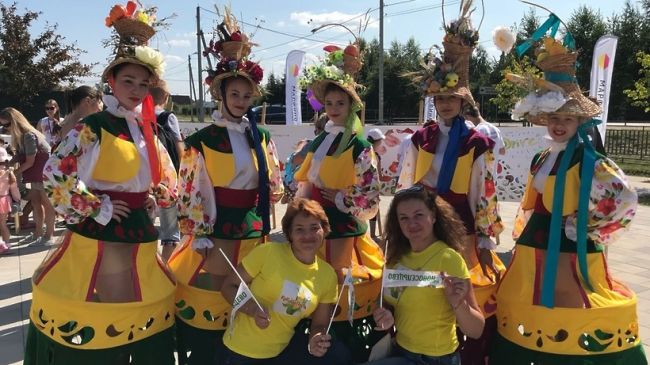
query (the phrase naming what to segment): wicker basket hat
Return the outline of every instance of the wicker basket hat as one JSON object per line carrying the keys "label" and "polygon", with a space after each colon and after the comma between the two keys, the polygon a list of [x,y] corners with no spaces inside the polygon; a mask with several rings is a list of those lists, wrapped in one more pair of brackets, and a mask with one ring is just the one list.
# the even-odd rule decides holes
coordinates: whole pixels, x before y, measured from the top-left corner
{"label": "wicker basket hat", "polygon": [[223,100],[221,93],[221,86],[224,80],[233,77],[241,77],[250,83],[253,97],[259,97],[263,94],[260,85],[263,75],[263,70],[259,64],[248,59],[253,46],[257,46],[250,41],[248,35],[241,31],[236,18],[231,13],[229,8],[225,7],[222,23],[218,25],[215,33],[220,38],[211,40],[209,45],[204,53],[204,56],[212,55],[216,58],[217,62],[215,69],[207,71],[209,75],[205,80],[209,87],[209,91],[214,100]]}
{"label": "wicker basket hat", "polygon": [[113,70],[116,66],[127,63],[141,65],[151,72],[152,80],[152,84],[157,83],[161,78],[164,71],[164,60],[161,54],[148,46],[148,41],[156,34],[155,30],[150,24],[150,16],[142,9],[138,10],[136,5],[133,1],[129,1],[126,7],[119,5],[115,5],[111,10],[106,20],[106,26],[113,27],[119,38],[116,47],[115,59],[105,68],[102,74],[102,81],[106,83],[108,79],[112,74]]}
{"label": "wicker basket hat", "polygon": [[359,43],[355,41],[343,49],[334,45],[328,45],[323,48],[327,53],[320,64],[306,68],[300,80],[301,87],[305,89],[311,89],[315,98],[322,104],[325,104],[326,91],[329,85],[334,85],[350,96],[353,104],[362,105],[363,103],[358,90],[363,89],[363,85],[356,83],[355,79],[363,65],[363,56],[359,49]]}
{"label": "wicker basket hat", "polygon": [[554,112],[550,113],[541,113],[530,121],[535,124],[542,125],[546,125],[548,116],[554,114],[575,116],[581,118],[583,122],[600,114],[602,109],[598,103],[587,97],[582,93],[575,77],[576,67],[577,52],[568,52],[565,54],[548,55],[535,63],[544,73],[546,80],[555,84],[563,89],[567,102]]}
{"label": "wicker basket hat", "polygon": [[[473,11],[473,2],[469,0],[461,1],[459,18],[444,25],[445,34],[442,44],[441,57],[434,56],[431,51],[420,64],[424,67],[419,71],[407,73],[403,75],[411,80],[421,91],[424,96],[434,96],[451,95],[460,97],[472,105],[476,105],[469,87],[469,63],[474,49],[478,43],[478,30],[473,27],[470,18]],[[431,48],[440,49],[437,45]],[[443,23],[445,22],[443,8]]]}

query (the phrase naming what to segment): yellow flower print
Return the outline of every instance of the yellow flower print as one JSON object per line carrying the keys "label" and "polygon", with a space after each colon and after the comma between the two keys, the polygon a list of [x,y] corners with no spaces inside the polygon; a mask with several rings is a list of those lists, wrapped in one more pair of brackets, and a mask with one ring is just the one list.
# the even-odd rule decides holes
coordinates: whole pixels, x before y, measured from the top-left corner
{"label": "yellow flower print", "polygon": [[70,204],[69,193],[69,189],[64,188],[62,185],[54,185],[51,192],[51,198],[55,206],[67,206]]}
{"label": "yellow flower print", "polygon": [[202,222],[203,220],[203,208],[201,204],[197,204],[192,206],[191,211],[190,209],[189,219],[195,222]]}
{"label": "yellow flower print", "polygon": [[90,127],[86,125],[85,124],[79,135],[79,138],[81,145],[88,145],[94,143],[97,139],[97,137]]}

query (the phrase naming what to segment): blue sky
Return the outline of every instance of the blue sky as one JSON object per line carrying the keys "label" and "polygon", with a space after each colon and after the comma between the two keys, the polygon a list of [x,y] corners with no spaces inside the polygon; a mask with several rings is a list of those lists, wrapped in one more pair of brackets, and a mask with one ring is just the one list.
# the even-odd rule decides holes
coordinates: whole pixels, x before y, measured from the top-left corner
{"label": "blue sky", "polygon": [[[284,58],[291,49],[301,49],[307,52],[308,59],[312,62],[324,53],[321,46],[332,43],[345,45],[351,38],[349,34],[333,27],[303,40],[296,37],[310,36],[310,30],[318,25],[331,22],[342,22],[356,17],[358,19],[345,24],[356,29],[360,16],[370,9],[368,26],[362,36],[367,39],[378,38],[379,30],[378,12],[379,0],[322,0],[300,1],[270,0],[231,0],[230,4],[233,12],[239,19],[254,26],[244,24],[245,32],[251,32],[257,24],[274,31],[258,28],[252,41],[261,45],[253,50],[253,58],[261,63],[265,71],[265,76],[273,72],[277,75],[284,73]],[[38,22],[34,24],[33,31],[40,32],[46,22],[58,25],[58,33],[88,53],[81,55],[82,62],[99,64],[94,68],[95,76],[81,81],[90,85],[98,81],[109,53],[101,47],[101,40],[109,36],[110,30],[104,26],[104,20],[115,1],[95,0],[19,0],[18,7],[21,12],[26,8],[43,12]],[[173,94],[189,95],[189,74],[186,56],[191,55],[193,71],[197,70],[196,45],[196,7],[201,6],[202,28],[208,39],[218,18],[213,12],[216,4],[223,6],[224,2],[199,1],[195,2],[162,0],[155,2],[148,0],[141,0],[145,6],[158,5],[160,18],[175,13],[170,29],[160,32],[150,44],[158,49],[166,56],[167,70],[165,76]],[[413,36],[424,50],[442,40],[440,0],[385,0],[385,20],[384,35],[386,49],[393,40],[402,42]],[[485,17],[480,30],[480,40],[490,55],[497,56],[498,52],[491,42],[491,31],[498,25],[510,26],[519,21],[529,6],[516,0],[485,0]],[[584,4],[599,10],[605,18],[622,9],[625,0],[546,0],[540,3],[552,10],[563,20],[568,20],[572,11]],[[448,21],[458,15],[458,0],[446,0],[445,5],[445,15]],[[473,18],[476,25],[480,20],[481,10],[480,1],[475,1],[477,9]],[[549,14],[538,8],[537,14],[544,19]]]}

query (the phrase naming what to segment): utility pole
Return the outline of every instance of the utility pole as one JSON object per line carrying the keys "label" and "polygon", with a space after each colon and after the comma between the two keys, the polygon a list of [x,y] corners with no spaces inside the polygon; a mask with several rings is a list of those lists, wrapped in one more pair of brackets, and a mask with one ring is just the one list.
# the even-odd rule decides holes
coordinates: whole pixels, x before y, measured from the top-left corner
{"label": "utility pole", "polygon": [[200,7],[197,5],[196,12],[197,36],[197,44],[198,72],[197,70],[198,78],[198,121],[202,123],[204,122],[204,94],[203,90],[202,69],[202,41],[201,37],[200,14]]}
{"label": "utility pole", "polygon": [[378,123],[384,123],[384,39],[383,35],[384,25],[384,0],[380,0],[380,14],[379,43],[379,74],[378,93],[379,97],[378,104]]}
{"label": "utility pole", "polygon": [[[197,100],[196,95],[196,91],[194,87],[193,76],[191,62],[191,55],[188,54],[188,58],[189,78],[189,88],[190,98],[195,101],[195,105]],[[192,111],[193,107],[192,109],[190,109],[191,122],[194,122],[194,114]]]}

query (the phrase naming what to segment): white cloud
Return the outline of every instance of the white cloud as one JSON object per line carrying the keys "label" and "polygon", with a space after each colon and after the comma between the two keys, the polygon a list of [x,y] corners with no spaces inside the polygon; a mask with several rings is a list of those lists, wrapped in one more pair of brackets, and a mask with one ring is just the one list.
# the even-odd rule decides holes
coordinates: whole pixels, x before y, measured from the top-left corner
{"label": "white cloud", "polygon": [[170,47],[190,47],[191,45],[190,41],[187,39],[170,39],[172,40],[168,40],[167,42]]}
{"label": "white cloud", "polygon": [[175,63],[184,62],[187,60],[179,56],[167,54],[167,55],[164,56],[166,62],[171,63]]}
{"label": "white cloud", "polygon": [[[365,19],[365,13],[344,13],[339,11],[319,13],[315,13],[307,11],[301,12],[292,12],[290,15],[290,19],[303,26],[308,26],[314,28],[327,23],[342,23],[350,28],[356,33],[358,26],[360,20]],[[374,21],[375,19],[371,18],[368,25],[369,28],[378,28],[378,22]],[[335,27],[331,29],[340,29],[341,31],[345,31],[343,28]]]}
{"label": "white cloud", "polygon": [[281,27],[282,27],[286,26],[286,22],[282,21],[278,21],[276,24],[276,26]]}

